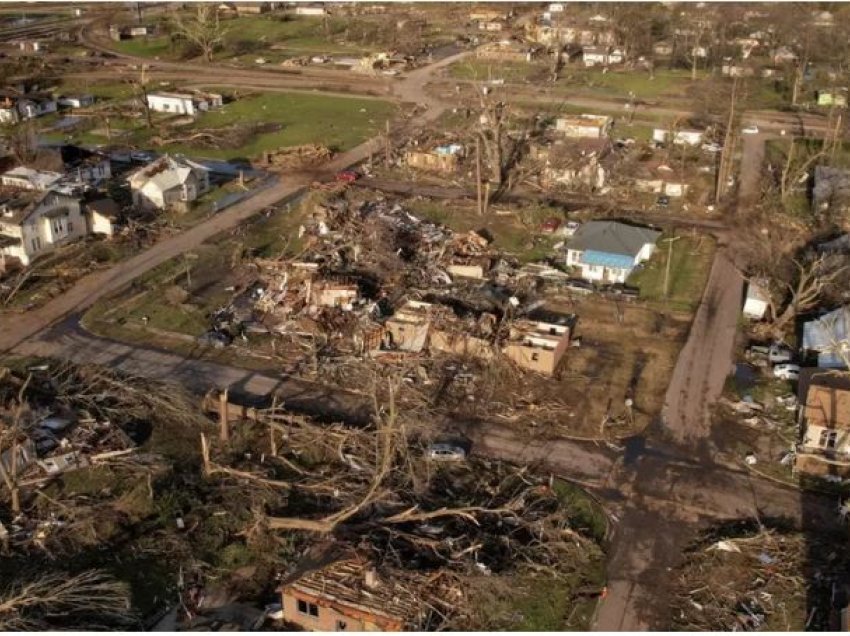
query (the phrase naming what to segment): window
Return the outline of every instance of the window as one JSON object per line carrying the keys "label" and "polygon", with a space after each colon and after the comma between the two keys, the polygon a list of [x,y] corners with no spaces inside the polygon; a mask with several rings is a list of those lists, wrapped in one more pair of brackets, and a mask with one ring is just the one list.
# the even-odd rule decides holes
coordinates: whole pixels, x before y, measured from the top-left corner
{"label": "window", "polygon": [[73,231],[73,225],[71,221],[69,220],[67,223],[67,230],[69,233]]}
{"label": "window", "polygon": [[557,335],[557,329],[554,327],[550,327],[549,330],[549,334],[552,335]]}
{"label": "window", "polygon": [[39,249],[37,245],[37,239],[33,238],[34,239],[31,239],[32,250],[35,251],[36,251]]}
{"label": "window", "polygon": [[831,430],[823,430],[820,435],[819,446],[825,449],[835,449],[837,440],[837,431]]}
{"label": "window", "polygon": [[302,599],[298,599],[297,604],[298,612],[304,614],[314,617],[318,617],[319,615],[318,606],[313,603],[309,603]]}
{"label": "window", "polygon": [[539,353],[535,353],[537,352],[533,353],[532,352],[531,360],[534,361],[539,361]]}
{"label": "window", "polygon": [[336,631],[346,631],[347,627],[347,623],[346,622],[341,620],[337,620],[336,623]]}

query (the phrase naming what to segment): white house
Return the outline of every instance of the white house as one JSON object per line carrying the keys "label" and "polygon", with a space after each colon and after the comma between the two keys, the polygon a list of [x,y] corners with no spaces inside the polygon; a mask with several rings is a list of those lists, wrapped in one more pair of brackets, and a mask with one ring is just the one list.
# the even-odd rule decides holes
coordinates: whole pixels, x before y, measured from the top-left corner
{"label": "white house", "polygon": [[561,117],[556,120],[556,130],[567,137],[601,139],[607,135],[613,123],[613,119],[609,116],[588,114],[582,114],[578,116],[569,116]]}
{"label": "white house", "polygon": [[743,315],[747,318],[755,320],[759,320],[763,319],[767,311],[769,298],[766,285],[766,281],[749,281],[745,300],[743,308]]}
{"label": "white house", "polygon": [[654,252],[661,232],[644,227],[628,225],[614,221],[590,221],[579,228],[567,245],[566,266],[580,269],[580,276],[585,280],[612,283],[624,283],[637,265],[649,259]]}
{"label": "white house", "polygon": [[623,63],[625,59],[625,55],[623,50],[617,47],[599,46],[585,46],[582,50],[582,61],[585,67],[601,66],[605,66]]}
{"label": "white house", "polygon": [[197,92],[193,93],[156,92],[147,94],[147,102],[150,109],[159,112],[186,115],[194,115],[217,107],[221,107],[223,103],[222,96],[218,94]]}
{"label": "white house", "polygon": [[166,155],[130,175],[128,179],[132,194],[134,204],[144,209],[164,209],[171,206],[184,206],[209,190],[209,171],[206,167],[185,158]]}
{"label": "white house", "polygon": [[19,166],[0,175],[0,182],[4,186],[20,188],[28,190],[45,191],[56,185],[62,179],[63,175],[57,172],[37,170],[22,166]]}
{"label": "white house", "polygon": [[295,9],[295,14],[302,16],[324,16],[327,12],[325,8],[320,6],[298,5]]}
{"label": "white house", "polygon": [[18,259],[24,265],[29,265],[32,259],[61,245],[83,236],[87,233],[87,227],[77,198],[54,191],[40,192],[20,191],[0,199],[0,252],[4,258],[11,257]]}
{"label": "white house", "polygon": [[666,143],[670,141],[677,145],[684,145],[697,146],[703,143],[704,135],[704,131],[694,130],[681,130],[671,131],[668,129],[654,128],[652,137],[653,141],[661,143]]}
{"label": "white house", "polygon": [[118,204],[111,198],[105,197],[85,202],[84,207],[85,212],[88,219],[89,231],[94,234],[98,234],[108,236],[113,236],[118,228],[120,212]]}

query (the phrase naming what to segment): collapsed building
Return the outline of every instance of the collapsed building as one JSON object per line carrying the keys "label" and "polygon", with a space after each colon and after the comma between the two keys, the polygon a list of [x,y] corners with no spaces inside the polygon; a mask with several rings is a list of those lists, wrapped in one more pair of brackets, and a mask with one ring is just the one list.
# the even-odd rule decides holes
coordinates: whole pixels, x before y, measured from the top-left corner
{"label": "collapsed building", "polygon": [[501,354],[522,368],[553,375],[569,343],[574,315],[551,320],[525,308],[525,301],[533,302],[537,280],[492,250],[492,237],[484,230],[455,233],[445,227],[414,216],[400,206],[381,201],[369,201],[355,207],[342,197],[314,207],[312,214],[297,231],[305,247],[296,259],[255,259],[250,272],[230,303],[214,315],[214,331],[238,329],[239,334],[265,333],[284,338],[277,343],[296,352],[313,351],[313,355],[356,356],[387,360],[426,353],[489,359]]}

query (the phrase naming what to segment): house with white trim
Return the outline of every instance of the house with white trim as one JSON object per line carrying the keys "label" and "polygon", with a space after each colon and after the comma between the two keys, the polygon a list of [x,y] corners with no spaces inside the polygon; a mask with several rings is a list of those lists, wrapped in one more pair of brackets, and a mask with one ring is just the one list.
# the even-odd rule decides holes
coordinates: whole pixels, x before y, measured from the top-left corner
{"label": "house with white trim", "polygon": [[197,92],[187,93],[165,92],[155,92],[147,94],[147,104],[152,111],[182,115],[193,115],[223,106],[223,99],[221,94]]}
{"label": "house with white trim", "polygon": [[23,265],[29,265],[33,258],[87,234],[87,225],[77,198],[52,190],[44,192],[18,190],[0,195],[0,252],[5,266],[5,259],[10,257],[18,260]]}
{"label": "house with white trim", "polygon": [[209,170],[204,166],[185,158],[166,155],[130,175],[128,179],[134,204],[143,209],[165,209],[169,207],[185,207],[210,189]]}
{"label": "house with white trim", "polygon": [[620,222],[597,220],[583,224],[576,232],[567,245],[566,266],[579,269],[581,278],[590,281],[610,283],[624,283],[637,265],[648,260],[654,252],[661,232],[647,227],[628,225]]}

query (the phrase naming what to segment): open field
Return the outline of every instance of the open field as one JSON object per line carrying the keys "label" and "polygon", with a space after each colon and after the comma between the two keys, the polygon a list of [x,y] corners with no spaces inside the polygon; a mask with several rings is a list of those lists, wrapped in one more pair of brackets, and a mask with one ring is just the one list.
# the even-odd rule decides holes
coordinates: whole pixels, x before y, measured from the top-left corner
{"label": "open field", "polygon": [[[252,158],[261,156],[264,151],[310,143],[320,144],[339,152],[352,148],[377,133],[394,114],[395,107],[390,103],[378,100],[291,93],[252,93],[240,95],[220,109],[205,113],[189,123],[174,122],[174,117],[158,113],[153,113],[154,129],[148,129],[142,117],[111,116],[109,123],[115,141],[158,150],[219,159]],[[180,140],[201,131],[219,136],[216,145],[202,145],[179,141],[158,145],[151,142],[153,137]],[[107,143],[105,125],[98,124],[97,128],[72,134],[72,140],[79,143]],[[128,96],[121,85],[103,85],[99,89],[103,95],[117,98]],[[227,140],[231,133],[237,141],[228,145]],[[259,127],[259,132],[247,127]]]}

